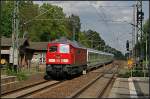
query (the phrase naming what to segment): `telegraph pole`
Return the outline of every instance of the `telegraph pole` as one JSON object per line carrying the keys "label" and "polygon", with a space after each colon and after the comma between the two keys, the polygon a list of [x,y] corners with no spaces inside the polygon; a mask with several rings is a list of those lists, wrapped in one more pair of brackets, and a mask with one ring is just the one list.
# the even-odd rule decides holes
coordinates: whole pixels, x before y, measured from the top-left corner
{"label": "telegraph pole", "polygon": [[[136,43],[135,37],[136,31],[136,27],[134,25],[132,28],[132,57],[135,62],[136,54],[136,49],[134,47]],[[135,21],[136,17],[136,5],[134,3],[133,8],[133,24],[136,24],[136,19]]]}
{"label": "telegraph pole", "polygon": [[14,6],[13,19],[13,29],[12,38],[12,42],[13,46],[12,44],[13,48],[13,52],[12,56],[13,60],[13,66],[15,71],[17,72],[18,62],[18,40],[19,28],[18,30],[19,26],[18,28],[19,24],[19,18],[18,20],[19,16],[18,15],[19,11],[18,7],[19,1],[14,1]]}

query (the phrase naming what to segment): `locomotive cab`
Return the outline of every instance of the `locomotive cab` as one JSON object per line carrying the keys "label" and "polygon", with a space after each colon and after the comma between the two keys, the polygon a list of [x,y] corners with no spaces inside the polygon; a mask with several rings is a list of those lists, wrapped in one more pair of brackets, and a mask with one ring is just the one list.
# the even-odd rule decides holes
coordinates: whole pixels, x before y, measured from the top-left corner
{"label": "locomotive cab", "polygon": [[52,44],[48,44],[47,52],[46,57],[46,71],[47,75],[57,76],[57,75],[59,76],[64,74],[64,73],[68,72],[68,71],[67,67],[72,63],[71,58],[71,53],[70,46],[69,44],[65,44],[57,43],[59,44],[55,43],[50,43]]}
{"label": "locomotive cab", "polygon": [[50,44],[48,47],[47,53],[46,56],[46,63],[49,64],[70,64],[71,61],[70,60],[71,56],[70,58],[70,48],[69,44]]}
{"label": "locomotive cab", "polygon": [[87,54],[87,49],[83,47],[81,47],[78,43],[70,41],[71,40],[64,39],[60,39],[58,40],[52,41],[52,42],[48,44],[46,56],[46,75],[54,77],[61,77],[63,76],[68,78],[69,76],[69,79],[72,75],[82,73],[82,71],[86,69],[87,65],[87,58],[86,60]]}

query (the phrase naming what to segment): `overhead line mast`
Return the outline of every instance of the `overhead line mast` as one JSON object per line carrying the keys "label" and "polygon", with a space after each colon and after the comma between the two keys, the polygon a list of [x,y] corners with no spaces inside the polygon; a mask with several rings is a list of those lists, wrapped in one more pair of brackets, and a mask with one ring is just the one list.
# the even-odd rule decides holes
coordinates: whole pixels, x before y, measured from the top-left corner
{"label": "overhead line mast", "polygon": [[14,5],[13,20],[13,25],[11,26],[13,26],[12,41],[13,50],[11,51],[13,51],[12,56],[12,60],[13,66],[15,71],[17,72],[18,62],[18,41],[19,27],[19,15],[18,17],[19,13],[19,11],[18,4],[19,6],[19,1],[14,1]]}
{"label": "overhead line mast", "polygon": [[[142,42],[143,37],[142,26],[142,22],[144,18],[144,13],[142,11],[142,0],[138,0],[136,6],[137,10],[136,15],[136,26],[137,26],[136,30],[137,34],[136,39],[136,43],[140,43],[141,40]],[[143,45],[139,44],[139,52],[137,49],[137,54],[136,55],[137,57],[142,58],[143,56],[143,52],[142,54],[143,50],[142,52],[142,46]]]}

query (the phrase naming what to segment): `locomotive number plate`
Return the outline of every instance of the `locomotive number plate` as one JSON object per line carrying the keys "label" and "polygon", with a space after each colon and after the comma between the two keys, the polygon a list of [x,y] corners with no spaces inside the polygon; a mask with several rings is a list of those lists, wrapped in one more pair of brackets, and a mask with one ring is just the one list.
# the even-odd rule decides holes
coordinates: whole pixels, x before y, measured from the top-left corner
{"label": "locomotive number plate", "polygon": [[60,59],[56,59],[56,62],[60,62]]}

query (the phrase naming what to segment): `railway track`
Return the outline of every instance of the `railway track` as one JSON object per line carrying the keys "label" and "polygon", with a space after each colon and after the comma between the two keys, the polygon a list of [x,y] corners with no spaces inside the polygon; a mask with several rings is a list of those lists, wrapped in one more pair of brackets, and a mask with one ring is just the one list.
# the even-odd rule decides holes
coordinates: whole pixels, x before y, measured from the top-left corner
{"label": "railway track", "polygon": [[25,97],[32,94],[36,94],[35,93],[46,89],[57,85],[63,82],[64,81],[45,81],[32,85],[18,89],[4,94],[1,94],[1,98],[20,98]]}
{"label": "railway track", "polygon": [[[2,95],[1,98],[20,98],[18,97],[24,98],[39,97],[61,97],[60,94],[65,94],[69,88],[70,92],[72,88],[73,87],[75,82],[77,83],[77,80],[75,80],[79,78],[77,78],[72,80],[66,81],[45,81],[38,84],[32,85],[25,88],[19,89],[15,91],[7,93]],[[99,81],[102,84],[96,83],[100,85],[101,85],[105,83],[106,84],[100,87],[101,89],[97,90],[100,91],[94,96],[99,97],[101,97],[102,93],[104,93],[104,89],[105,90],[108,88],[105,86],[110,85],[107,83],[111,82],[110,78],[113,78],[115,72],[113,73],[111,72],[115,71],[115,67],[111,66],[111,67],[105,69],[104,67],[97,71],[96,69],[95,73],[93,70],[90,74],[95,75],[96,73],[96,75],[98,74],[99,76],[95,78],[87,84],[85,83],[84,85],[86,84],[86,86],[84,86],[78,90],[76,91],[78,92],[72,90],[73,92],[69,94],[69,90],[68,93],[63,97],[69,96],[69,98],[77,98],[84,97],[83,92],[85,92],[86,94],[85,90],[90,89],[91,89],[90,86],[95,85],[96,85],[95,83]],[[83,79],[81,75],[80,79]],[[74,84],[69,87],[70,84]],[[96,93],[97,92],[90,92],[92,93]],[[102,81],[106,81],[106,82],[102,82]],[[89,92],[91,91],[87,92],[87,93],[91,93]],[[86,97],[90,98],[89,96]],[[87,76],[86,74],[85,78]],[[78,83],[77,85],[79,85]],[[61,88],[61,92],[60,90]],[[107,78],[107,81],[106,80]],[[62,83],[63,82],[65,83]],[[50,90],[52,91],[49,91]],[[47,93],[49,94],[46,94]],[[43,95],[44,93],[44,96]],[[54,95],[55,94],[57,95]]]}
{"label": "railway track", "polygon": [[88,83],[84,86],[69,96],[65,97],[68,98],[98,98],[102,97],[105,92],[107,88],[113,80],[118,67],[114,68],[112,68],[104,72],[97,77],[95,79]]}

